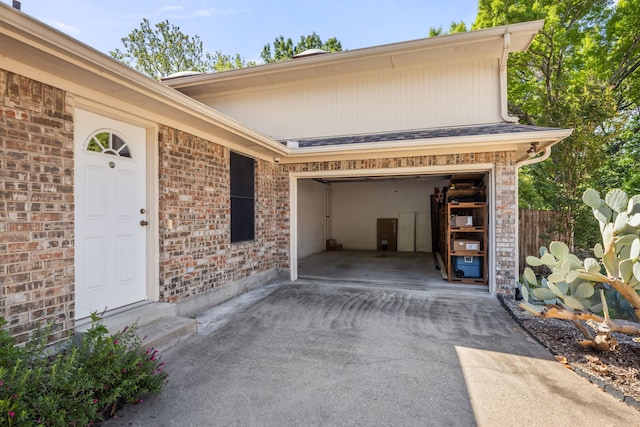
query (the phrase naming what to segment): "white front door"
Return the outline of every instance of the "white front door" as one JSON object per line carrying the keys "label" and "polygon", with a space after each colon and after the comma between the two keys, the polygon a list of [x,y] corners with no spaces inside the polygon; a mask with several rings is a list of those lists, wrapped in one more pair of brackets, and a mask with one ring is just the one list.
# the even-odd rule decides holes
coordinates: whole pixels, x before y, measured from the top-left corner
{"label": "white front door", "polygon": [[85,318],[94,310],[99,313],[140,301],[146,298],[146,199],[146,157],[145,153],[146,129],[138,127],[81,110],[76,110],[75,121],[75,244],[75,319]]}

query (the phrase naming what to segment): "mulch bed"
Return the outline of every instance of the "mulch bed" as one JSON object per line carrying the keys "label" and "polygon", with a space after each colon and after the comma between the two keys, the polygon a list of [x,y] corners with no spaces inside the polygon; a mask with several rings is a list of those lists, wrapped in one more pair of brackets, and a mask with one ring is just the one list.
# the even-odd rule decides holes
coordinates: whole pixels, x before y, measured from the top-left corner
{"label": "mulch bed", "polygon": [[640,343],[634,342],[630,336],[619,334],[613,334],[620,344],[616,351],[598,352],[589,348],[584,348],[578,344],[584,337],[570,322],[556,319],[546,319],[533,316],[518,307],[519,302],[509,295],[500,298],[503,305],[521,327],[550,351],[561,362],[617,398],[640,410]]}

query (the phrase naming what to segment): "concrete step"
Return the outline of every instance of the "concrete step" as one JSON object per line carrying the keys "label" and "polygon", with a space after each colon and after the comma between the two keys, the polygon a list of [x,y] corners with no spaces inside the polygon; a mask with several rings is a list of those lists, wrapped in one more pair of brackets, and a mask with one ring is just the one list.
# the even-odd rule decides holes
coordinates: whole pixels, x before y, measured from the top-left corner
{"label": "concrete step", "polygon": [[[197,321],[192,318],[177,316],[177,308],[175,304],[154,302],[144,302],[109,312],[102,317],[102,323],[110,333],[115,333],[128,326],[137,325],[137,335],[143,340],[141,345],[145,348],[152,347],[160,351],[164,350],[195,334],[197,330]],[[83,334],[91,325],[90,319],[83,319],[76,323],[76,334]]]}
{"label": "concrete step", "polygon": [[175,316],[173,317],[165,317],[157,319],[150,323],[146,324],[138,329],[138,336],[145,338],[142,343],[143,348],[153,348],[160,351],[163,351],[197,333],[197,324],[196,319]]}

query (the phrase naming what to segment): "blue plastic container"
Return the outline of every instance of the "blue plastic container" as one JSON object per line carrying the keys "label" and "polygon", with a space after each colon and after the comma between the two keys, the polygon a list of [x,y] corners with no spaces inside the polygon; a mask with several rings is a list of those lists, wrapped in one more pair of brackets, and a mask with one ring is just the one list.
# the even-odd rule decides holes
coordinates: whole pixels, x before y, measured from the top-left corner
{"label": "blue plastic container", "polygon": [[459,278],[481,278],[481,266],[480,257],[466,256],[453,256],[453,264],[455,276]]}

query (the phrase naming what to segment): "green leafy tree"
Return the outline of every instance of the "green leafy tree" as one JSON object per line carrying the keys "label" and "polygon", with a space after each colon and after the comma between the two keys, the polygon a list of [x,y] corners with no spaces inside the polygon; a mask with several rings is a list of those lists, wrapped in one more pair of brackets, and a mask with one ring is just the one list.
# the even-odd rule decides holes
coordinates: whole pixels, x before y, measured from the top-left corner
{"label": "green leafy tree", "polygon": [[110,52],[113,58],[128,65],[157,80],[180,71],[208,72],[223,71],[253,65],[253,63],[246,64],[244,60],[237,54],[233,56],[225,55],[220,52],[213,54],[204,51],[203,43],[198,36],[189,36],[181,32],[180,27],[170,24],[167,20],[157,23],[152,27],[148,19],[143,19],[138,29],[134,29],[130,34],[121,39],[125,50],[116,49]]}
{"label": "green leafy tree", "polygon": [[609,82],[615,92],[618,107],[622,110],[635,111],[635,118],[637,123],[637,115],[640,104],[640,78],[639,74],[640,64],[640,14],[640,0],[619,0],[605,29],[604,37],[607,43],[600,46],[601,54],[607,59],[602,63],[594,63],[589,65],[603,67],[605,72],[610,68]]}
{"label": "green leafy tree", "polygon": [[117,49],[109,53],[116,59],[155,79],[160,79],[176,72],[185,71],[205,72],[209,70],[202,42],[198,36],[191,37],[181,32],[178,27],[165,21],[156,24],[154,29],[147,19],[143,19],[138,29],[134,29],[130,34],[121,39],[124,46],[124,51]]}
{"label": "green leafy tree", "polygon": [[331,38],[324,42],[314,31],[311,35],[301,36],[299,41],[295,46],[291,38],[286,39],[281,35],[276,38],[272,44],[268,44],[264,46],[261,55],[262,60],[266,63],[270,63],[283,61],[291,59],[296,55],[310,49],[322,49],[331,52],[337,52],[342,51],[342,45],[335,37]]}
{"label": "green leafy tree", "polygon": [[[640,47],[637,31],[629,31],[629,28],[638,28],[638,13],[640,0],[620,0],[616,6],[609,0],[480,0],[478,14],[472,29],[483,28],[545,18],[545,24],[527,52],[512,54],[509,59],[509,111],[523,122],[532,125],[573,128],[573,135],[554,147],[550,159],[524,169],[523,173],[534,186],[525,187],[520,194],[523,203],[536,208],[552,208],[565,214],[557,228],[564,229],[567,241],[583,248],[592,246],[598,231],[587,220],[589,212],[581,202],[580,194],[589,186],[600,188],[598,170],[607,154],[608,147],[617,139],[627,121],[629,108],[637,104],[638,66]],[[569,237],[575,235],[575,243]]]}
{"label": "green leafy tree", "polygon": [[246,62],[238,53],[234,56],[222,54],[220,51],[216,51],[214,54],[206,53],[207,63],[207,71],[212,71],[217,72],[243,68],[254,66],[257,64],[252,61]]}
{"label": "green leafy tree", "polygon": [[464,21],[458,22],[452,22],[448,32],[445,32],[441,26],[437,27],[430,27],[429,32],[429,37],[433,37],[441,35],[458,33],[467,31],[467,27]]}
{"label": "green leafy tree", "polygon": [[596,174],[599,178],[599,186],[602,188],[619,188],[628,193],[636,193],[640,192],[640,155],[640,117],[635,116],[629,122],[621,134],[607,149],[607,156]]}

